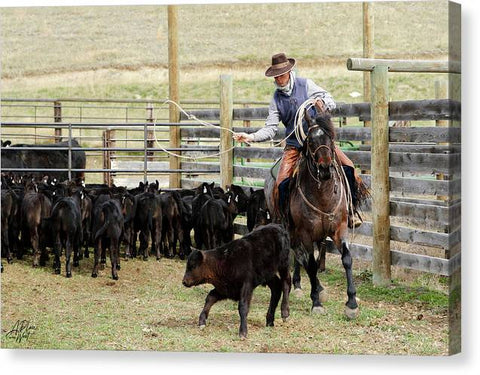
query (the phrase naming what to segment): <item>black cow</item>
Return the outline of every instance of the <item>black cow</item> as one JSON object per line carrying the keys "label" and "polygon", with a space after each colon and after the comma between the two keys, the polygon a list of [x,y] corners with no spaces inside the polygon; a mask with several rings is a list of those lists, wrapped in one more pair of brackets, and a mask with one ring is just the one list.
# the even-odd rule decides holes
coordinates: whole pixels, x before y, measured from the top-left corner
{"label": "black cow", "polygon": [[[89,245],[95,246],[94,236],[103,224],[100,222],[101,208],[102,204],[108,201],[112,198],[110,194],[101,194],[96,196],[93,202],[91,228],[90,232],[91,236],[89,240]],[[106,254],[105,250],[108,246],[108,242],[102,245],[102,252],[100,262],[102,266],[106,264]]]}
{"label": "black cow", "polygon": [[[20,241],[20,235],[22,227],[22,212],[21,207],[25,190],[25,186],[14,181],[14,179],[8,178],[3,178],[5,176],[2,176],[2,190],[7,190],[11,192],[11,196],[13,200],[8,223],[8,246],[11,254],[16,254],[17,258],[22,258],[22,245]],[[2,213],[4,209],[2,201]]]}
{"label": "black cow", "polygon": [[177,241],[180,245],[179,258],[184,259],[185,241],[182,222],[183,208],[183,203],[180,194],[175,191],[171,191],[160,194],[160,198],[162,205],[162,212],[163,216],[162,221],[162,237],[161,241],[163,245],[163,252],[167,257],[171,258],[175,257]]}
{"label": "black cow", "polygon": [[264,189],[260,189],[256,190],[250,188],[250,195],[247,206],[247,225],[248,231],[252,231],[256,223],[258,211],[261,209],[265,211],[267,210]]}
{"label": "black cow", "polygon": [[235,203],[233,200],[232,194],[226,194],[224,199],[210,198],[201,207],[195,223],[195,235],[196,245],[201,244],[207,249],[211,249],[225,243],[229,242],[233,240],[234,232],[233,222],[237,213]]}
{"label": "black cow", "polygon": [[234,202],[235,202],[238,214],[246,213],[249,200],[249,196],[247,195],[242,187],[237,185],[231,184],[231,185],[227,187],[227,193],[232,191]]}
{"label": "black cow", "polygon": [[49,217],[51,212],[52,204],[49,198],[43,194],[38,192],[38,188],[36,183],[30,180],[25,187],[25,193],[23,198],[21,207],[22,225],[22,243],[17,253],[17,258],[21,259],[23,255],[23,246],[29,243],[33,249],[33,266],[36,267],[40,265],[44,265],[47,259],[48,255],[45,248],[45,240],[44,235],[42,232],[42,219]]}
{"label": "black cow", "polygon": [[188,256],[191,252],[191,248],[192,244],[191,239],[191,232],[193,228],[194,224],[194,217],[192,209],[193,195],[183,195],[181,199],[182,211],[182,215],[181,220],[182,218],[183,236],[183,243],[180,243],[180,253],[184,255],[184,256]]}
{"label": "black cow", "polygon": [[157,260],[159,260],[161,256],[160,248],[161,246],[162,220],[163,219],[162,206],[160,198],[160,194],[146,192],[135,196],[136,207],[135,210],[134,229],[135,233],[139,231],[140,233],[140,246],[139,253],[143,255],[143,260],[148,260],[149,256],[149,252],[148,245],[151,237],[151,246],[152,250],[156,255]]}
{"label": "black cow", "polygon": [[290,244],[288,232],[279,224],[269,224],[258,229],[239,239],[217,248],[210,250],[194,250],[188,258],[184,277],[182,283],[187,287],[208,283],[214,286],[207,296],[204,307],[199,317],[199,327],[204,328],[211,306],[220,300],[227,299],[239,301],[238,308],[240,319],[239,336],[246,339],[247,333],[247,318],[253,291],[259,285],[268,285],[271,291],[270,303],[266,317],[266,326],[273,326],[276,308],[283,292],[281,308],[281,316],[284,321],[289,317],[289,294],[291,286],[291,279],[289,271],[289,252]]}
{"label": "black cow", "polygon": [[91,241],[92,214],[93,208],[93,202],[92,197],[96,198],[97,191],[92,195],[92,188],[88,189],[82,180],[77,183],[73,181],[66,181],[62,183],[58,183],[58,181],[52,181],[47,184],[46,183],[44,188],[46,194],[49,190],[53,191],[52,195],[54,195],[52,199],[54,202],[61,197],[71,196],[76,197],[80,207],[82,223],[82,241],[81,245],[84,249],[83,254],[82,252],[78,253],[81,260],[84,256],[88,259],[89,253],[88,247]]}
{"label": "black cow", "polygon": [[254,229],[258,228],[259,226],[266,225],[272,222],[272,219],[269,210],[267,209],[260,208],[257,213],[255,221]]}
{"label": "black cow", "polygon": [[195,195],[192,201],[192,221],[194,232],[195,247],[202,248],[203,246],[203,236],[201,232],[200,225],[200,211],[203,205],[209,200],[213,198],[213,193],[214,183],[211,184],[203,183],[201,185],[194,189]]}
{"label": "black cow", "polygon": [[136,256],[135,251],[135,247],[136,237],[134,229],[134,223],[136,208],[135,201],[135,197],[131,194],[129,192],[125,192],[120,198],[121,207],[124,220],[124,233],[122,238],[126,246],[125,251],[125,261],[130,257],[132,258]]}
{"label": "black cow", "polygon": [[[73,252],[73,266],[79,266],[79,253],[83,235],[82,224],[81,210],[79,201],[81,196],[75,197],[64,197],[57,200],[52,209],[50,218],[44,220],[45,225],[49,225],[52,230],[54,245],[54,252],[55,256],[54,267],[55,274],[60,274],[61,270],[60,259],[63,247],[65,249],[66,267],[66,277],[70,278],[72,274],[71,256]],[[83,195],[83,192],[78,192],[77,195]]]}
{"label": "black cow", "polygon": [[95,248],[94,266],[91,277],[97,277],[98,274],[99,260],[101,253],[106,249],[102,249],[103,244],[105,244],[104,240],[108,240],[109,244],[112,276],[113,280],[118,280],[118,274],[117,270],[120,269],[119,256],[119,250],[121,238],[123,231],[123,226],[124,220],[120,203],[115,199],[111,199],[101,204],[99,208],[100,211],[97,223],[101,225],[95,234],[94,238]]}
{"label": "black cow", "polygon": [[10,225],[17,217],[17,212],[19,208],[18,203],[18,197],[13,190],[9,189],[3,182],[2,184],[1,195],[1,257],[6,258],[8,263],[11,263],[13,258],[11,254],[12,252],[10,241],[11,234]]}
{"label": "black cow", "polygon": [[[10,168],[23,169],[27,168],[40,169],[51,169],[68,168],[68,150],[42,150],[32,149],[33,147],[38,148],[65,148],[69,146],[67,141],[48,144],[14,144],[12,145],[10,141],[2,142],[1,157],[1,169]],[[75,169],[85,169],[86,163],[86,156],[83,150],[71,151],[72,161],[71,166]],[[51,171],[49,175],[63,181],[68,178],[68,172],[55,172]],[[83,178],[85,172],[72,172],[72,178]],[[44,172],[33,172],[32,176],[36,178],[43,178]],[[80,147],[79,143],[73,138],[70,145],[75,148]],[[21,147],[21,149],[12,150],[11,147]]]}

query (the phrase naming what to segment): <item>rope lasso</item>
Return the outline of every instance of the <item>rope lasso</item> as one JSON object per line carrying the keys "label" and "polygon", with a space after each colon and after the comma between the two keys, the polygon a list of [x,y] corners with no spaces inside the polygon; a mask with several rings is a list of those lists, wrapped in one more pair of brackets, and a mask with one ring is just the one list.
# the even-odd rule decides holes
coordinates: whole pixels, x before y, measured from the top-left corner
{"label": "rope lasso", "polygon": [[315,105],[316,99],[310,98],[303,102],[296,111],[294,123],[295,124],[294,129],[295,135],[297,140],[302,147],[305,139],[306,139],[306,135],[303,128],[303,123],[305,112],[311,109]]}
{"label": "rope lasso", "polygon": [[[197,160],[209,158],[219,156],[232,150],[235,147],[233,146],[226,150],[223,150],[217,153],[201,156],[190,156],[178,154],[170,151],[164,148],[159,142],[156,133],[156,119],[154,119],[153,124],[153,131],[154,139],[158,148],[169,155],[179,158],[183,159],[187,159],[196,161]],[[175,105],[189,120],[193,120],[199,123],[204,126],[211,127],[216,129],[225,130],[235,134],[231,129],[219,126],[213,125],[214,124],[199,119],[195,116],[186,112],[179,104],[174,101],[167,99],[163,104],[171,103]],[[184,150],[188,152],[188,149]]]}
{"label": "rope lasso", "polygon": [[[293,130],[281,140],[273,144],[273,147],[279,147],[283,141],[285,141],[294,133],[300,145],[302,145],[306,137],[302,124],[304,117],[305,109],[308,110],[315,105],[315,99],[308,99],[303,103],[301,104],[296,113],[295,118],[295,125]],[[201,156],[190,156],[182,155],[166,150],[159,142],[156,135],[156,119],[154,119],[153,124],[154,139],[158,148],[169,155],[183,159],[196,160],[218,156],[224,153],[231,151],[234,147],[234,146],[226,150],[221,151],[217,153]],[[212,123],[199,119],[194,115],[187,112],[177,103],[172,100],[168,99],[162,104],[166,104],[170,103],[176,106],[189,120],[193,120],[204,126],[227,131],[233,135],[236,134],[232,129],[214,125]],[[245,142],[243,143],[252,144],[249,142]]]}

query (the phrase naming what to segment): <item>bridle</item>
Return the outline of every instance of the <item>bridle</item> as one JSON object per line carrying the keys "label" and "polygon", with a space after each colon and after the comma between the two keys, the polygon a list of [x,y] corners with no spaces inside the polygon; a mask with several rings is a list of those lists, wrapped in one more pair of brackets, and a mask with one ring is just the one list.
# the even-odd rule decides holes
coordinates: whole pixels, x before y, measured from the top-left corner
{"label": "bridle", "polygon": [[[307,169],[310,176],[317,184],[319,190],[322,183],[319,176],[319,165],[315,159],[315,155],[318,150],[325,148],[329,150],[331,154],[333,162],[330,167],[339,178],[335,182],[335,193],[337,193],[338,186],[340,186],[340,198],[345,194],[345,188],[341,182],[342,176],[339,170],[338,164],[336,160],[333,147],[323,144],[319,145],[312,153],[309,143],[307,141],[305,153]],[[337,205],[329,212],[324,212],[311,203],[305,195],[301,187],[298,178],[297,180],[296,187],[302,199],[312,210],[325,217],[332,223],[335,219],[337,212],[343,201],[342,197],[339,199]],[[319,125],[314,125],[309,128],[309,134],[314,129],[319,127]],[[322,132],[331,140],[333,146],[334,145],[333,140],[326,132]],[[316,177],[314,174],[311,167],[316,167]]]}
{"label": "bridle", "polygon": [[[319,149],[326,148],[331,152],[333,158],[333,156],[334,151],[332,147],[325,144],[322,144],[317,147],[313,152],[311,151],[309,143],[307,141],[306,148],[306,153],[312,155],[312,159],[313,158],[315,154]],[[312,130],[314,130],[321,127],[318,125],[312,125],[314,126],[310,126],[307,136],[311,134]],[[331,136],[322,129],[319,130],[321,130],[323,134],[321,135],[326,135],[330,140],[333,146],[334,142]]]}
{"label": "bridle", "polygon": [[[315,155],[319,149],[326,148],[330,153],[331,158],[334,164],[336,161],[333,147],[325,144],[320,144],[312,153],[309,142],[306,142],[305,147],[306,145],[305,155],[307,159],[307,167],[310,175],[317,183],[319,188],[321,183],[320,176],[319,178],[320,172],[320,167],[318,162],[315,160]],[[312,125],[309,129],[307,136],[311,134],[311,131],[321,126],[317,125]],[[332,145],[334,144],[332,137],[321,129],[322,135],[326,135],[330,140]],[[315,169],[316,173],[313,173],[312,168]]]}

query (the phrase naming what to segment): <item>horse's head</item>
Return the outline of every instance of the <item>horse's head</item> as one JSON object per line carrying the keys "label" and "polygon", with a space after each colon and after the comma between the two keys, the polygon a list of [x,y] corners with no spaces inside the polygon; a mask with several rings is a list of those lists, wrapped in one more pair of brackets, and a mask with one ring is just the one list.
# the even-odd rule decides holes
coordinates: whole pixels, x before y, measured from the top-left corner
{"label": "horse's head", "polygon": [[315,167],[317,171],[317,175],[321,178],[325,179],[330,177],[330,168],[332,165],[335,157],[334,144],[335,133],[333,124],[329,115],[325,114],[319,115],[314,121],[306,110],[305,111],[305,118],[309,126],[309,127],[306,139],[304,143],[304,153],[309,160]]}

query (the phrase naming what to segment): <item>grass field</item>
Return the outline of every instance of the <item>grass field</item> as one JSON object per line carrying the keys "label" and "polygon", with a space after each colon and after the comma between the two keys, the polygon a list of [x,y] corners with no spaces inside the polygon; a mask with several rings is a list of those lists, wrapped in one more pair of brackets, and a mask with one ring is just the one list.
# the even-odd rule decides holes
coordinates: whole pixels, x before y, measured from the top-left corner
{"label": "grass field", "polygon": [[[101,7],[85,7],[3,8],[0,13],[2,45],[1,53],[2,71],[2,97],[73,97],[165,99],[168,95],[167,6],[131,6]],[[272,90],[272,83],[262,75],[273,54],[281,50],[297,58],[299,74],[310,77],[331,92],[337,101],[354,101],[349,94],[354,91],[362,92],[362,73],[346,71],[346,58],[362,56],[362,4],[358,3],[323,3],[192,5],[179,5],[179,50],[181,98],[218,99],[218,76],[230,72],[234,77],[234,95],[235,99],[269,100]],[[448,54],[448,21],[447,2],[390,2],[373,4],[375,31],[374,49],[376,58],[388,57],[424,59],[433,58],[446,59]],[[402,74],[391,74],[392,100],[433,97],[434,83],[440,75]],[[287,17],[296,20],[289,28],[282,28],[278,25]]]}
{"label": "grass field", "polygon": [[[373,287],[368,269],[360,263],[353,263],[361,314],[356,321],[348,321],[343,314],[346,297],[346,283],[339,256],[329,255],[327,259],[327,272],[319,276],[328,293],[330,299],[325,303],[326,315],[310,315],[309,280],[302,270],[304,295],[299,298],[292,294],[290,298],[291,317],[284,323],[277,308],[275,328],[265,328],[265,318],[269,297],[269,288],[258,287],[255,291],[248,320],[249,336],[244,342],[238,338],[239,317],[236,303],[232,301],[219,302],[212,309],[205,330],[197,328],[198,317],[210,286],[184,288],[181,283],[185,266],[185,261],[164,259],[157,263],[153,258],[146,262],[136,259],[123,262],[118,281],[112,281],[108,267],[95,279],[91,278],[92,258],[83,260],[71,279],[65,278],[63,262],[61,276],[54,275],[51,267],[32,269],[30,257],[6,266],[2,276],[2,348],[9,348],[185,351],[355,354],[446,355],[448,350],[447,294],[440,284],[436,286],[437,290],[424,286],[431,277],[423,278],[422,282],[408,286],[397,282],[388,288]],[[28,338],[19,342],[7,335],[18,320],[25,320],[35,327]]]}

